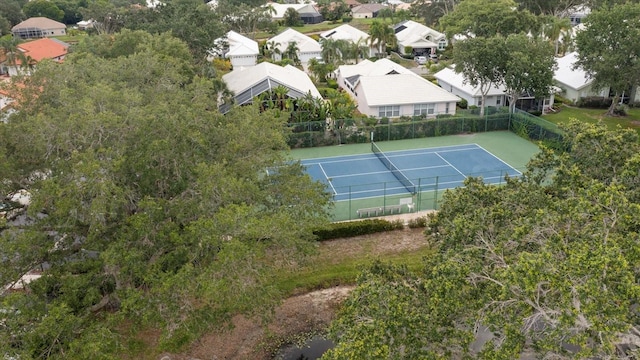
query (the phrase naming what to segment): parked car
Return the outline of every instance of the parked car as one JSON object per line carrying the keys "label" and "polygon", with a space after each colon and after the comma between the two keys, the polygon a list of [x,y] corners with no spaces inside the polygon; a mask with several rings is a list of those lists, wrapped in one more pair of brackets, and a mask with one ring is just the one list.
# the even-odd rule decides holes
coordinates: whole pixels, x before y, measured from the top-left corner
{"label": "parked car", "polygon": [[413,59],[418,63],[416,64],[422,65],[426,64],[428,60],[426,56],[418,56]]}
{"label": "parked car", "polygon": [[436,54],[430,54],[429,56],[429,60],[435,63],[438,63],[438,55]]}

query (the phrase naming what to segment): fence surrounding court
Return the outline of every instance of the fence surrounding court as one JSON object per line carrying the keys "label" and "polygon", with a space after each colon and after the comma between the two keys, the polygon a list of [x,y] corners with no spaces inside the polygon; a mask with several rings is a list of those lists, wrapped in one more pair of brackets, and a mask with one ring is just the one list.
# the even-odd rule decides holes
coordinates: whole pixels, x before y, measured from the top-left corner
{"label": "fence surrounding court", "polygon": [[[416,186],[417,191],[414,196],[408,193],[398,194],[393,186],[398,186],[396,182],[354,185],[334,188],[339,193],[348,195],[348,199],[334,203],[333,216],[333,221],[343,221],[378,216],[438,209],[438,204],[446,190],[451,188],[450,183],[454,181],[459,183],[459,180],[444,176],[435,177],[412,180]],[[490,179],[484,179],[486,183],[499,185],[505,183],[505,179],[508,173],[515,168],[505,168],[500,174]],[[372,188],[385,188],[385,192],[383,196],[367,198],[359,198],[358,194]],[[478,176],[482,174],[469,174],[470,177]],[[525,169],[514,169],[521,172]],[[386,193],[387,188],[390,194]]]}
{"label": "fence surrounding court", "polygon": [[366,119],[344,119],[329,123],[324,121],[314,122],[293,123],[288,125],[292,133],[289,139],[290,148],[298,148],[370,142],[369,133],[374,132],[374,141],[384,141],[408,139],[493,131],[509,130],[526,139],[537,141],[541,141],[554,148],[563,148],[562,132],[552,123],[523,111],[517,110],[513,113],[509,113],[506,107],[501,108],[487,107],[484,115],[480,117],[478,109],[460,111],[454,116],[440,115],[433,119],[427,119],[420,117],[402,117],[394,120],[365,118]]}

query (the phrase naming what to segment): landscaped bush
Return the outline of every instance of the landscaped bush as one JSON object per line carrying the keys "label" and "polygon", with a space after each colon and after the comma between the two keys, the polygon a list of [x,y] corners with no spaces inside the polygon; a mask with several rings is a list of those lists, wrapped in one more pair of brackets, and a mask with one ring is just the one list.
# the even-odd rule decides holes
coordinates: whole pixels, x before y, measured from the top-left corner
{"label": "landscaped bush", "polygon": [[457,104],[457,106],[461,109],[467,109],[468,107],[468,101],[465,99],[461,99]]}
{"label": "landscaped bush", "polygon": [[414,219],[410,219],[408,222],[408,227],[413,229],[416,228],[424,228],[427,226],[427,222],[428,220],[426,216],[422,216]]}
{"label": "landscaped bush", "polygon": [[612,98],[596,97],[583,97],[578,100],[577,105],[578,107],[589,108],[599,108],[606,109],[610,106],[612,102]]}
{"label": "landscaped bush", "polygon": [[318,241],[330,240],[333,239],[347,237],[351,237],[389,231],[403,229],[404,226],[401,220],[393,221],[388,221],[380,219],[371,219],[369,220],[335,223],[330,224],[327,228],[315,230],[314,234],[318,237]]}
{"label": "landscaped bush", "polygon": [[353,18],[350,16],[344,16],[342,19],[343,23],[347,23],[351,22]]}
{"label": "landscaped bush", "polygon": [[334,89],[338,89],[338,85],[337,80],[333,79],[327,79],[327,83],[328,87]]}

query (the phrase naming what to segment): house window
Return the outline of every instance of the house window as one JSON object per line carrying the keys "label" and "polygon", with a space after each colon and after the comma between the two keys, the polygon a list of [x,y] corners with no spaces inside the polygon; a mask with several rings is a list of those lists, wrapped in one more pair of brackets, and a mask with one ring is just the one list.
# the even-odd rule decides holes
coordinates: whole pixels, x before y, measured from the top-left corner
{"label": "house window", "polygon": [[445,114],[449,114],[449,103],[446,103],[445,112]]}
{"label": "house window", "polygon": [[399,115],[399,106],[380,106],[379,109],[379,117],[398,117]]}
{"label": "house window", "polygon": [[482,100],[480,99],[479,101],[478,99],[477,106],[482,106]]}
{"label": "house window", "polygon": [[435,110],[435,108],[434,104],[415,104],[414,107],[414,116],[425,115],[430,115],[434,114]]}
{"label": "house window", "polygon": [[499,96],[496,100],[496,105],[501,105],[501,99]]}
{"label": "house window", "polygon": [[438,46],[438,50],[440,50],[441,51],[446,49],[446,41],[445,39],[441,39],[440,41],[439,39]]}

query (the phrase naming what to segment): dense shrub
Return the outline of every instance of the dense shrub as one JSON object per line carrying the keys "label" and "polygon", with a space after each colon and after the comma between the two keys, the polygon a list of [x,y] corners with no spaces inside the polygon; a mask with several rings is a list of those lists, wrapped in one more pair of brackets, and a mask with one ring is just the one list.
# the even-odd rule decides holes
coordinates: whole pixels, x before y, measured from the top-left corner
{"label": "dense shrub", "polygon": [[318,241],[330,240],[333,239],[347,237],[352,237],[369,234],[394,230],[404,229],[403,221],[394,221],[392,222],[380,219],[371,219],[367,220],[348,222],[332,223],[326,228],[315,230],[314,234],[318,237]]}
{"label": "dense shrub", "polygon": [[342,18],[342,22],[344,23],[348,23],[351,22],[353,18],[350,16],[345,16]]}
{"label": "dense shrub", "polygon": [[468,101],[465,99],[461,99],[457,104],[460,109],[467,109],[468,105]]}
{"label": "dense shrub", "polygon": [[427,226],[427,222],[428,220],[426,216],[422,216],[414,219],[410,219],[408,223],[408,227],[413,229],[414,228],[424,228]]}
{"label": "dense shrub", "polygon": [[327,79],[327,83],[328,87],[334,89],[338,89],[338,85],[337,80],[333,79]]}
{"label": "dense shrub", "polygon": [[588,108],[600,108],[604,109],[609,108],[612,102],[612,98],[596,97],[583,97],[578,100],[576,105],[579,107]]}

